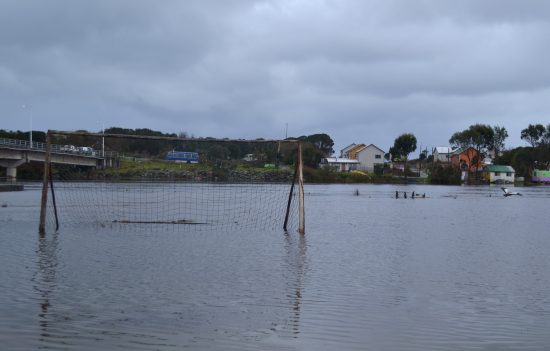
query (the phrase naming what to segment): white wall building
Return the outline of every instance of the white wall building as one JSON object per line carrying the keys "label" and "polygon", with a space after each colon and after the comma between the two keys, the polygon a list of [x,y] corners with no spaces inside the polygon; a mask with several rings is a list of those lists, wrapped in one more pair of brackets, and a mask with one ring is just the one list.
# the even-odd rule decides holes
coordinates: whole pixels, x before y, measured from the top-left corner
{"label": "white wall building", "polygon": [[359,161],[354,159],[342,158],[331,157],[327,158],[323,158],[321,161],[320,167],[327,168],[331,168],[339,172],[346,172],[357,169]]}
{"label": "white wall building", "polygon": [[441,162],[450,163],[451,161],[451,156],[454,149],[452,147],[444,146],[439,146],[435,148],[433,152],[434,162]]}
{"label": "white wall building", "polygon": [[349,152],[358,145],[354,143],[353,143],[349,145],[348,146],[341,150],[340,154],[340,158],[349,158]]}
{"label": "white wall building", "polygon": [[384,157],[385,151],[378,147],[373,144],[369,144],[369,145],[362,148],[357,152],[357,158],[359,162],[358,169],[366,172],[370,173],[374,172],[375,165],[379,164],[382,165],[384,164]]}
{"label": "white wall building", "polygon": [[514,183],[515,177],[515,171],[512,166],[502,165],[488,165],[484,170],[490,183]]}

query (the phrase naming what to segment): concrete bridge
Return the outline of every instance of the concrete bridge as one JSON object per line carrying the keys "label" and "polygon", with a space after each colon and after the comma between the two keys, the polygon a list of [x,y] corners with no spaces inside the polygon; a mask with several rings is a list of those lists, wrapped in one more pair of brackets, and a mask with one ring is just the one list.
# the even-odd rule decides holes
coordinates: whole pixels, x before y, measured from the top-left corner
{"label": "concrete bridge", "polygon": [[[0,167],[7,167],[6,178],[6,182],[15,182],[17,177],[17,167],[25,163],[32,162],[44,162],[46,151],[46,144],[41,142],[32,142],[25,140],[20,140],[0,138]],[[92,154],[83,154],[68,150],[64,146],[51,144],[51,162],[58,164],[76,165],[94,167],[103,166],[105,163],[105,158]]]}

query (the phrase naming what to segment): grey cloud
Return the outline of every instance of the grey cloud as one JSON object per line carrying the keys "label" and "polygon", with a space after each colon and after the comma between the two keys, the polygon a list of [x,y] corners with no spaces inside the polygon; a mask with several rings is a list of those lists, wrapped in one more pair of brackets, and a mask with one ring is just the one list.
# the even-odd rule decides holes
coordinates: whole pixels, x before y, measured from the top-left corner
{"label": "grey cloud", "polygon": [[142,127],[222,137],[282,137],[286,122],[292,135],[327,132],[342,146],[353,141],[373,142],[386,149],[400,132],[414,132],[425,145],[445,144],[452,133],[476,122],[504,125],[510,130],[509,144],[520,144],[519,131],[529,123],[548,122],[550,107],[546,97],[550,91],[550,71],[547,67],[550,37],[550,3],[543,1],[405,1],[251,1],[108,1],[78,2],[66,1],[30,2],[13,0],[0,2],[0,84],[1,128],[27,129],[27,112],[21,109],[22,104],[29,105],[39,128],[99,129],[101,123],[131,127]]}

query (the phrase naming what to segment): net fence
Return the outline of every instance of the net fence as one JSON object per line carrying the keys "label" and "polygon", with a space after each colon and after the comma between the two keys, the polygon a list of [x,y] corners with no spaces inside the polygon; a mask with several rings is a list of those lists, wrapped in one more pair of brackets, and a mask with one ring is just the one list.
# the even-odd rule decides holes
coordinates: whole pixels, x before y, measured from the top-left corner
{"label": "net fence", "polygon": [[257,141],[235,141],[156,139],[136,139],[120,136],[80,135],[73,137],[68,136],[51,140],[51,173],[50,188],[47,205],[47,229],[52,230],[58,222],[60,227],[91,225],[117,228],[185,230],[223,230],[232,231],[244,228],[259,230],[283,229],[286,219],[288,231],[298,229],[298,190],[290,191],[295,177],[296,145],[277,142]]}

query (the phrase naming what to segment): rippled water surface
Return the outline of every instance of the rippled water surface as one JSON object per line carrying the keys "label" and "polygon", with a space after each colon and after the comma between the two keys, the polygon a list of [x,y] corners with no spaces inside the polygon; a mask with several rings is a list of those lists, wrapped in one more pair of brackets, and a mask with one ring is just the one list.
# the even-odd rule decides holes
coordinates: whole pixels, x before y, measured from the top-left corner
{"label": "rippled water surface", "polygon": [[[50,232],[41,240],[37,233],[39,190],[0,194],[0,232],[0,343],[2,350],[56,349],[79,350],[117,349],[148,350],[212,349],[333,350],[550,350],[550,187],[518,188],[525,196],[504,198],[499,187],[461,187],[366,185],[310,185],[306,187],[306,236],[275,230],[216,230],[184,231],[108,228],[86,225],[61,228],[58,233]],[[395,199],[395,190],[427,194],[427,199]]]}

